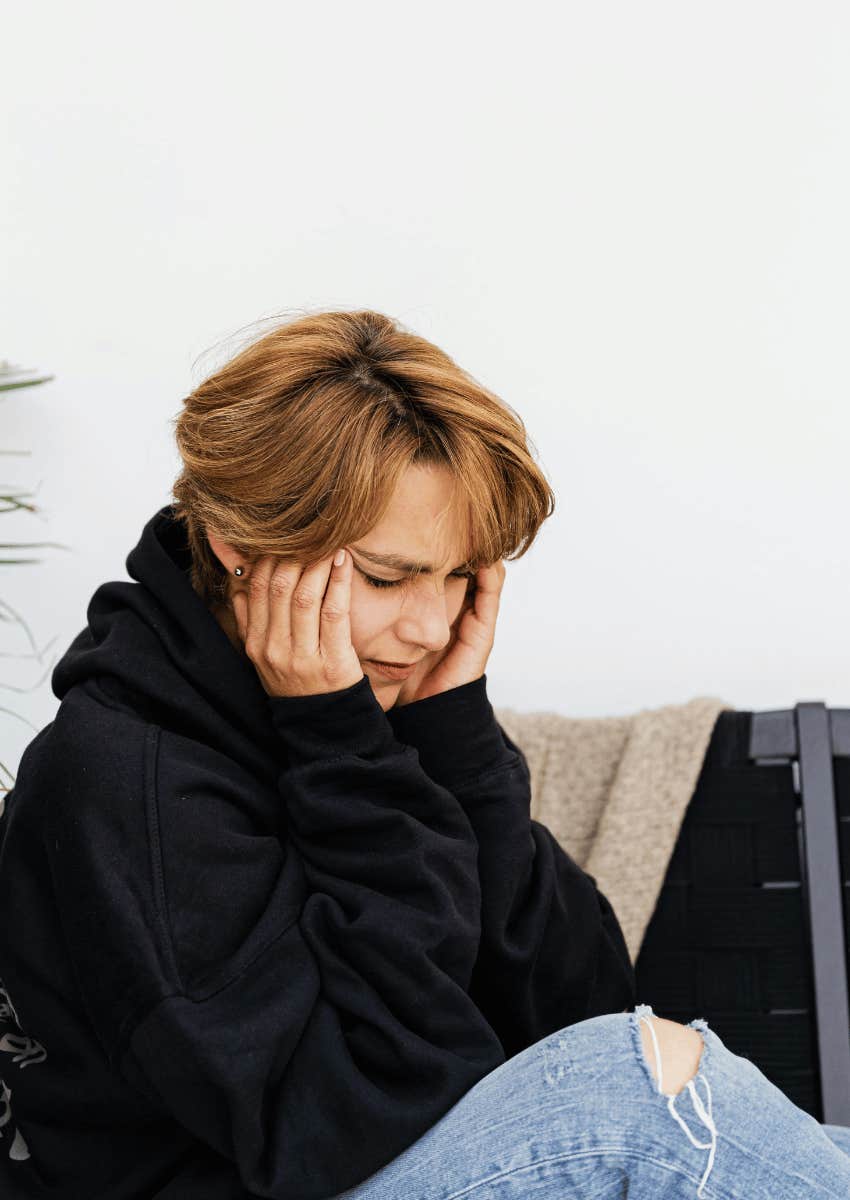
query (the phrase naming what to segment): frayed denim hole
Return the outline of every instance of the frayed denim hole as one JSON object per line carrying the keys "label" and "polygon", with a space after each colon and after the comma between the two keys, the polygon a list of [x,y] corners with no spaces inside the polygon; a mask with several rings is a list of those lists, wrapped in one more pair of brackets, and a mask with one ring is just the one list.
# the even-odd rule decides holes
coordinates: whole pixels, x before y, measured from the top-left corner
{"label": "frayed denim hole", "polygon": [[[650,1064],[644,1051],[640,1028],[641,1016],[651,1017],[655,1015],[650,1005],[638,1005],[630,1015],[630,1024],[633,1043],[637,1056],[654,1092],[662,1095],[657,1079],[653,1073]],[[695,1081],[699,1075],[705,1071],[710,1054],[709,1027],[705,1019],[697,1018],[687,1023],[686,1027],[694,1029],[701,1034],[702,1046],[700,1059],[691,1081]],[[682,1090],[683,1093],[687,1087],[687,1081]]]}
{"label": "frayed denim hole", "polygon": [[543,1059],[543,1072],[546,1083],[552,1086],[565,1077],[571,1068],[571,1062],[567,1047],[566,1039],[562,1034],[557,1037],[545,1039],[540,1046]]}
{"label": "frayed denim hole", "polygon": [[701,1034],[703,1045],[700,1060],[693,1078],[695,1079],[706,1068],[710,1052],[710,1044],[708,1036],[709,1027],[705,1019],[701,1018],[697,1018],[688,1023],[687,1027],[696,1029]]}
{"label": "frayed denim hole", "polygon": [[[556,1084],[567,1076],[580,1077],[585,1084],[617,1069],[617,1061],[610,1035],[600,1036],[589,1035],[589,1031],[580,1027],[591,1022],[576,1023],[574,1034],[569,1026],[541,1040],[536,1046],[543,1060],[543,1075],[547,1084]],[[596,1020],[608,1022],[609,1017],[600,1017]]]}
{"label": "frayed denim hole", "polygon": [[659,1094],[658,1081],[653,1073],[644,1051],[642,1038],[640,1030],[640,1024],[642,1016],[651,1017],[655,1015],[651,1005],[645,1004],[638,1004],[629,1016],[629,1020],[633,1049],[654,1093]]}

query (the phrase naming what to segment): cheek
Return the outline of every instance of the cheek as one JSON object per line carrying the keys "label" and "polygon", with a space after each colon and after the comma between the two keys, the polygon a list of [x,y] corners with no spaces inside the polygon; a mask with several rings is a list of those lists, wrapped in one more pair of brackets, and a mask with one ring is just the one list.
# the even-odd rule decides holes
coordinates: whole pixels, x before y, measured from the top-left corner
{"label": "cheek", "polygon": [[360,658],[370,649],[374,649],[377,637],[393,622],[396,607],[381,598],[376,601],[369,595],[356,594],[352,591],[350,613],[351,641]]}

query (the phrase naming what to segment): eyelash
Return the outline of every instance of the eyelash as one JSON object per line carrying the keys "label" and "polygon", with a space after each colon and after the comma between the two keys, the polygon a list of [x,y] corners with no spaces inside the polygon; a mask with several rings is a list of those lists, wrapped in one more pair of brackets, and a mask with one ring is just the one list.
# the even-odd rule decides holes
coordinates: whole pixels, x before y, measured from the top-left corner
{"label": "eyelash", "polygon": [[[377,588],[389,588],[397,586],[405,582],[405,580],[395,580],[391,581],[387,580],[379,579],[363,573],[364,577],[369,584]],[[475,578],[475,572],[468,572],[464,573],[452,573],[452,577],[470,580]]]}

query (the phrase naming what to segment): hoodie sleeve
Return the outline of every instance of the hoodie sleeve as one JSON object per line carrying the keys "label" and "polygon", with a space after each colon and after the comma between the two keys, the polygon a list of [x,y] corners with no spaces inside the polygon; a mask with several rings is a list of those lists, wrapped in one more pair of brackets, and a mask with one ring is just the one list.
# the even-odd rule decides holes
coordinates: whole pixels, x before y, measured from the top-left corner
{"label": "hoodie sleeve", "polygon": [[[202,955],[205,941],[228,945],[226,961],[188,975],[178,953],[174,986],[148,1012],[125,1028],[121,1069],[126,1078],[210,1147],[236,1164],[241,1181],[253,1195],[281,1200],[324,1200],[360,1183],[411,1145],[505,1057],[498,1039],[468,992],[480,937],[480,889],[476,867],[477,845],[467,817],[453,795],[421,769],[415,748],[398,743],[366,676],[350,688],[318,696],[269,698],[280,749],[280,837],[248,838],[248,825],[220,814],[251,810],[252,799],[233,767],[181,757],[175,735],[162,735],[156,771],[155,808],[164,855],[177,853],[162,823],[179,803],[196,828],[184,858],[208,857],[206,881],[180,884],[181,907],[171,906],[170,928]],[[202,908],[215,920],[203,935]],[[193,933],[183,922],[194,905]],[[250,868],[234,875],[234,861]]]}
{"label": "hoodie sleeve", "polygon": [[495,719],[483,676],[473,682],[389,711],[388,716],[398,740],[417,748],[421,768],[456,797],[470,820],[479,846],[478,868],[482,895],[482,936],[470,991],[500,1037],[507,1058],[562,1027],[599,1014],[622,1011],[635,1004],[635,976],[620,926],[608,899],[596,888],[596,880],[577,865],[546,826],[530,818],[530,776],[525,757]]}

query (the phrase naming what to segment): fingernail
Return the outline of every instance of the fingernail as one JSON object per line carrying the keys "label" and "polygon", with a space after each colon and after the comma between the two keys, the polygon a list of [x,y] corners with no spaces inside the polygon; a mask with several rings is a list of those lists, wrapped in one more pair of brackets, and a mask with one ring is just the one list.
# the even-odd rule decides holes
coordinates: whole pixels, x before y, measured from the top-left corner
{"label": "fingernail", "polygon": [[345,549],[339,549],[336,554],[334,558],[334,564],[340,567],[343,563],[345,558]]}

